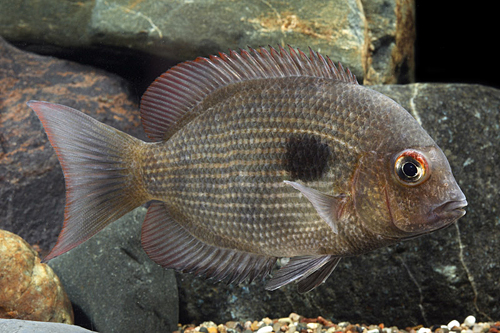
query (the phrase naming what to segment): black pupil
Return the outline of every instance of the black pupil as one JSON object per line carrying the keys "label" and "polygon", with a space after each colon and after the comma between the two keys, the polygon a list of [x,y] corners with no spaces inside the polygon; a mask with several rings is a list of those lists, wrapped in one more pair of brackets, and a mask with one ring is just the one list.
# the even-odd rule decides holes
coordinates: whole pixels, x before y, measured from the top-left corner
{"label": "black pupil", "polygon": [[418,169],[416,165],[412,162],[407,162],[403,165],[402,170],[406,177],[412,178],[416,177],[418,173]]}

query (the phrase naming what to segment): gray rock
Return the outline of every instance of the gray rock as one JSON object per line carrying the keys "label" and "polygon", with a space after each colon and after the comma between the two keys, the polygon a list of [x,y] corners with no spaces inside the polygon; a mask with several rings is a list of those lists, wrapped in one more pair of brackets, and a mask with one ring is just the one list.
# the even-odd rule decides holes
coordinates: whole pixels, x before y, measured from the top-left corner
{"label": "gray rock", "polygon": [[[179,285],[181,322],[197,322],[209,317],[217,323],[229,319],[261,318],[272,313],[274,317],[287,316],[292,311],[308,317],[315,317],[319,314],[336,322],[341,321],[374,323],[381,322],[402,327],[447,322],[448,318],[464,318],[472,313],[480,321],[495,319],[500,312],[498,274],[500,270],[500,239],[499,198],[500,178],[497,171],[500,161],[500,90],[478,85],[434,84],[377,86],[373,88],[395,99],[414,115],[443,149],[449,160],[455,176],[469,202],[466,215],[458,223],[440,231],[357,257],[343,259],[327,282],[310,293],[297,294],[294,285],[272,292],[265,292],[263,283],[259,281],[238,286],[217,284],[185,274],[176,273]],[[210,302],[225,305],[218,307],[203,307]]]}
{"label": "gray rock", "polygon": [[127,0],[82,0],[77,5],[67,2],[62,4],[58,1],[34,1],[28,6],[21,6],[14,0],[7,0],[0,3],[0,34],[12,41],[20,42],[39,43],[38,52],[47,52],[48,48],[74,48],[79,52],[83,49],[109,49],[138,51],[161,56],[172,61],[182,61],[223,51],[249,46],[284,45],[289,44],[305,50],[309,46],[328,55],[335,61],[340,61],[354,72],[362,82],[366,75],[371,83],[395,83],[413,76],[413,43],[415,39],[413,0],[380,0],[376,1],[340,0],[331,1],[309,0],[305,6],[303,1],[296,0],[276,1],[234,1],[230,0],[214,1],[156,1],[152,0],[131,2]]}
{"label": "gray rock", "polygon": [[12,319],[0,319],[0,332],[19,333],[87,333],[94,332],[75,325],[71,325],[59,323],[43,322],[32,321]]}
{"label": "gray rock", "polygon": [[75,309],[75,324],[84,317],[90,322],[91,328],[101,332],[171,332],[177,329],[178,317],[178,305],[177,286],[173,272],[162,268],[147,257],[140,244],[140,230],[146,212],[146,208],[138,208],[116,221],[89,240],[76,248],[50,261],[49,264],[59,277]]}

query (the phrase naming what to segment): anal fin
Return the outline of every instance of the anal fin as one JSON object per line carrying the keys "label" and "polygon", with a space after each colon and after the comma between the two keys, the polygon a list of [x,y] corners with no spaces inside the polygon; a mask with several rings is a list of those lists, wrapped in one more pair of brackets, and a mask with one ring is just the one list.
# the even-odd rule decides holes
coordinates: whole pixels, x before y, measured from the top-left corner
{"label": "anal fin", "polygon": [[276,261],[276,257],[269,257],[210,245],[203,242],[192,235],[188,231],[172,218],[163,202],[153,202],[149,208],[142,229],[141,243],[144,249],[150,258],[158,264],[166,268],[170,268],[180,271],[208,277],[219,281],[224,280],[230,283],[240,283],[247,279],[251,281],[258,277],[264,277],[270,272]]}

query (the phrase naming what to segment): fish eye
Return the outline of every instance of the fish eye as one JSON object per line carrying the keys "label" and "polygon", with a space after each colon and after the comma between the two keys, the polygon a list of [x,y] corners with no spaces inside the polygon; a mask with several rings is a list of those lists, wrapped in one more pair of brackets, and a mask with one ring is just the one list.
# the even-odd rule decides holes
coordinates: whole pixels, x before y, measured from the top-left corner
{"label": "fish eye", "polygon": [[394,164],[394,170],[396,177],[403,185],[410,186],[414,186],[419,185],[426,181],[429,177],[430,172],[429,165],[426,158],[420,152],[413,150],[405,150],[397,155]]}

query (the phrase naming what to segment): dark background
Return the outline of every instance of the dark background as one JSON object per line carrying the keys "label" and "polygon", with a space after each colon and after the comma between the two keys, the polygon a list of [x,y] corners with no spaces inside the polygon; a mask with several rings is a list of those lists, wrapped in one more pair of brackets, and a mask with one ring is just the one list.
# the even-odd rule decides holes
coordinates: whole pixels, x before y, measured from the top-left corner
{"label": "dark background", "polygon": [[500,15],[498,9],[492,7],[493,2],[485,3],[474,1],[446,1],[416,0],[416,27],[417,31],[416,52],[416,82],[442,82],[465,83],[477,83],[500,88],[500,82],[498,64],[498,57],[500,45]]}

